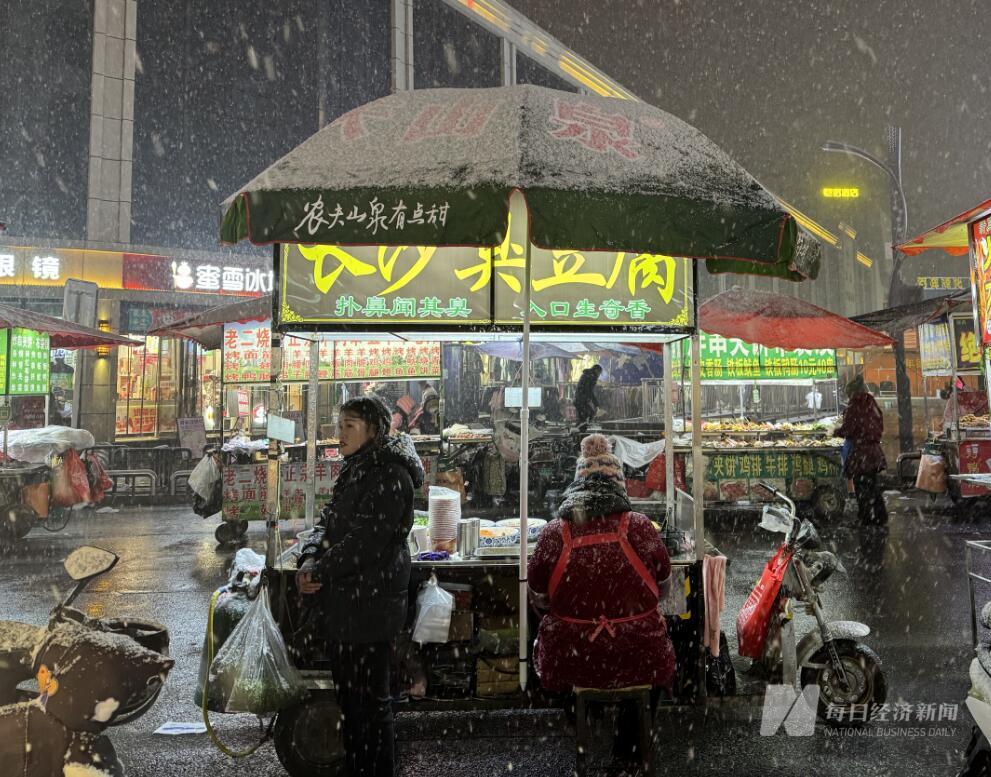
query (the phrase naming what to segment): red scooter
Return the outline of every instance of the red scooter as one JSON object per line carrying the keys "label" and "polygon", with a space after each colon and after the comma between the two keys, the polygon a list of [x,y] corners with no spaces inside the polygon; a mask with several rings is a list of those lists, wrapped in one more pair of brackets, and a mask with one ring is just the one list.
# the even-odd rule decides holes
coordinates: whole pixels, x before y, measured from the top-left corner
{"label": "red scooter", "polygon": [[[836,571],[846,571],[833,553],[821,549],[821,541],[812,522],[797,518],[795,503],[768,483],[761,484],[786,506],[775,504],[765,506],[760,527],[785,534],[785,539],[766,566],[760,579],[739,612],[737,626],[740,655],[761,663],[771,678],[780,675],[784,684],[794,686],[798,679],[802,688],[815,684],[819,690],[817,715],[826,722],[841,725],[854,725],[868,720],[872,711],[885,701],[887,688],[880,659],[873,650],[860,641],[871,632],[867,625],[853,621],[827,621],[819,594],[829,577]],[[815,620],[815,626],[796,645],[792,601],[802,604]]]}

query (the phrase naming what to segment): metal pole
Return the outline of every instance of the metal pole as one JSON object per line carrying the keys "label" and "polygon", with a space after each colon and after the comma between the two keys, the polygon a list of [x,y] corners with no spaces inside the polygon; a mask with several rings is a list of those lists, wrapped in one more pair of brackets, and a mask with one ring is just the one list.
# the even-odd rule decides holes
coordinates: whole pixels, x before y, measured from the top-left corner
{"label": "metal pole", "polygon": [[[269,436],[267,466],[267,491],[265,505],[265,516],[267,529],[266,566],[270,569],[274,568],[277,560],[276,555],[279,538],[279,506],[280,474],[279,470],[280,444],[273,436]],[[273,330],[271,340],[271,367],[269,385],[269,395],[268,412],[271,413],[278,408],[278,382],[281,372],[282,356],[281,335]]]}
{"label": "metal pole", "polygon": [[[900,127],[888,126],[887,131],[888,169],[892,182],[890,194],[892,272],[889,284],[888,304],[892,307],[911,301],[905,293],[905,287],[901,280],[900,273],[902,256],[895,246],[905,238],[907,227],[907,216],[901,178],[901,131]],[[904,332],[897,332],[894,338],[895,376],[899,426],[899,448],[902,453],[910,452],[914,445],[913,411],[911,387],[905,356]]]}
{"label": "metal pole", "polygon": [[521,382],[522,390],[520,471],[519,477],[520,487],[520,534],[519,589],[519,673],[521,690],[525,691],[527,683],[528,653],[528,561],[527,552],[528,538],[527,519],[528,515],[529,419],[530,340],[531,260],[531,246],[529,229],[526,233],[525,266],[525,277],[523,298],[522,373]]}
{"label": "metal pole", "polygon": [[306,492],[305,529],[313,528],[315,517],[315,504],[316,488],[315,479],[316,445],[318,433],[318,408],[319,374],[320,340],[315,337],[310,344],[310,359],[308,379],[306,462]]}
{"label": "metal pole", "polygon": [[691,337],[692,445],[693,473],[693,520],[695,536],[696,560],[702,560],[705,553],[704,522],[704,489],[705,467],[702,449],[701,379],[700,358],[700,335],[697,330]]}
{"label": "metal pole", "polygon": [[[663,345],[663,387],[665,446],[665,465],[666,485],[665,502],[666,526],[670,528],[673,524],[675,501],[674,463],[674,427],[673,422],[674,410],[672,401],[673,373],[672,354],[675,350],[670,342]],[[681,341],[677,342],[679,354],[681,350]]]}

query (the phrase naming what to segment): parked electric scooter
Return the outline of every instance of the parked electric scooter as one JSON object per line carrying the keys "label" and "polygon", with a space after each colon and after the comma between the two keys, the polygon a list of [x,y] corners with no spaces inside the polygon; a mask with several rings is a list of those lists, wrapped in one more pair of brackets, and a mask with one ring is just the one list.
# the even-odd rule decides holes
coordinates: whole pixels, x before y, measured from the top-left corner
{"label": "parked electric scooter", "polygon": [[[82,611],[70,606],[92,581],[113,569],[119,559],[115,553],[96,547],[82,546],[68,555],[63,566],[76,585],[51,611],[47,628],[11,621],[0,621],[0,706],[33,698],[33,693],[17,689],[18,685],[35,677],[38,670],[35,664],[39,651],[37,647],[61,624],[74,623],[96,632],[123,635],[163,657],[169,657],[169,632],[165,626],[157,622],[128,618],[90,618]],[[131,722],[145,713],[155,702],[161,690],[162,683],[150,683],[142,693],[124,701],[108,725],[116,726]]]}
{"label": "parked electric scooter", "polygon": [[[767,565],[761,578],[740,610],[737,621],[740,654],[761,663],[772,678],[780,673],[783,684],[792,685],[799,679],[802,687],[817,685],[819,689],[818,715],[824,721],[842,726],[863,722],[871,710],[885,701],[887,688],[880,659],[873,650],[860,641],[871,632],[867,625],[852,621],[827,621],[819,594],[832,573],[845,570],[833,553],[821,549],[821,541],[812,522],[797,518],[795,503],[768,483],[760,484],[785,505],[771,504],[764,507],[760,528],[786,534],[785,540]],[[816,625],[796,646],[792,606],[793,601],[804,604],[808,613],[814,616]]]}

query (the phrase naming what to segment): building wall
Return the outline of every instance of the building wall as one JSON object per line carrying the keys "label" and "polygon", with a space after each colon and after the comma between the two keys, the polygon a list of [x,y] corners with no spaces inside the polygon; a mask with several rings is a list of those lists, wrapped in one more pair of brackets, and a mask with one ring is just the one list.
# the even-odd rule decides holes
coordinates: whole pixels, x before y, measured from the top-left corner
{"label": "building wall", "polygon": [[89,4],[78,0],[6,0],[0,4],[0,222],[7,223],[9,232],[35,237],[57,236],[78,240],[85,239],[88,163],[90,70],[93,20]]}

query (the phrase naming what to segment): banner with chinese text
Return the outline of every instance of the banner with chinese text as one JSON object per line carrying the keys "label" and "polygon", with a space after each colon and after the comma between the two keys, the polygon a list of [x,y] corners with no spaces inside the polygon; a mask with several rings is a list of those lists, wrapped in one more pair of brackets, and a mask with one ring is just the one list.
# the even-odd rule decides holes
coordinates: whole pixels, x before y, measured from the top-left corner
{"label": "banner with chinese text", "polygon": [[971,235],[973,247],[972,271],[973,275],[973,281],[977,289],[978,322],[980,326],[982,345],[991,345],[991,217],[986,217],[971,224]]}
{"label": "banner with chinese text", "polygon": [[[451,327],[480,328],[492,326],[513,327],[522,325],[522,302],[526,268],[527,215],[521,194],[512,195],[506,240],[496,247],[471,247],[282,245],[279,261],[279,323],[302,328],[386,328],[400,326],[423,329]],[[548,250],[531,247],[531,320],[534,328],[663,328],[688,331],[694,323],[691,261],[667,256],[618,251]]]}
{"label": "banner with chinese text", "polygon": [[[50,390],[50,347],[48,334],[22,328],[14,328],[9,331],[9,345],[7,349],[7,377],[6,394],[19,396],[48,394]],[[3,340],[7,341],[7,330],[3,330]]]}
{"label": "banner with chinese text", "polygon": [[974,318],[971,314],[966,316],[952,316],[953,323],[954,343],[953,352],[956,363],[957,374],[980,374],[982,364],[980,348],[977,341]]}
{"label": "banner with chinese text", "polygon": [[271,372],[271,329],[267,320],[243,323],[224,324],[222,381],[229,384],[269,382]]}
{"label": "banner with chinese text", "polygon": [[923,375],[938,376],[946,376],[952,373],[952,366],[953,353],[948,321],[944,318],[938,321],[920,325],[918,329],[918,338]]}
{"label": "banner with chinese text", "polygon": [[[737,339],[702,333],[700,337],[701,376],[703,380],[716,381],[818,380],[831,380],[837,377],[834,349],[797,350],[791,351],[775,348],[769,348]],[[681,365],[686,371],[690,369],[691,347],[690,340],[686,339],[682,343],[682,360]],[[675,364],[675,373],[680,377],[679,365]]]}

